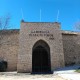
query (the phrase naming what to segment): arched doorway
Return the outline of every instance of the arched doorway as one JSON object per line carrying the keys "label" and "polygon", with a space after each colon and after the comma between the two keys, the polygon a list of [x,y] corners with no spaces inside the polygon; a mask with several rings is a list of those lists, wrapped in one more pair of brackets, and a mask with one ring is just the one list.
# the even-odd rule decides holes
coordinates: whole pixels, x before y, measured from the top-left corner
{"label": "arched doorway", "polygon": [[32,73],[47,73],[51,72],[51,68],[50,59],[50,49],[48,45],[45,41],[41,40],[38,41],[38,43],[37,41],[33,47],[32,56]]}

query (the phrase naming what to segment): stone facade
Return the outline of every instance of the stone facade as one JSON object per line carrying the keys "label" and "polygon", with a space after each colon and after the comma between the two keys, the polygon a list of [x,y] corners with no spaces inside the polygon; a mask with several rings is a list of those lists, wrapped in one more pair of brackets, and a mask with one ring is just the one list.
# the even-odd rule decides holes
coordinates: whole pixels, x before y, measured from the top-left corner
{"label": "stone facade", "polygon": [[19,36],[19,30],[10,30],[6,31],[8,30],[2,30],[4,31],[0,31],[0,60],[3,60],[8,62],[8,69],[6,70],[11,71],[17,70],[17,58],[19,47],[19,38],[18,40]]}
{"label": "stone facade", "polygon": [[[18,68],[17,66],[18,72],[32,72],[32,49],[34,45],[37,41],[41,40],[45,41],[49,46],[50,48],[50,55],[51,67],[51,71],[52,71],[56,68],[63,67],[64,65],[64,60],[63,49],[62,40],[62,36],[60,30],[60,24],[58,23],[21,23],[20,39],[19,42],[20,40],[20,50],[18,56]],[[49,35],[51,36],[46,36]],[[43,32],[40,32],[41,31]],[[55,39],[52,39],[53,38]]]}
{"label": "stone facade", "polygon": [[7,71],[12,71],[17,70],[19,72],[32,72],[32,55],[33,47],[36,43],[37,42],[40,40],[42,40],[46,43],[47,43],[50,48],[50,57],[51,71],[52,71],[57,68],[61,67],[65,67],[63,66],[67,65],[80,64],[80,33],[77,32],[63,31],[60,30],[60,23],[54,22],[56,23],[35,23],[21,22],[21,29],[19,30],[8,30],[0,31],[0,59],[3,60],[7,61],[8,63],[8,67]]}

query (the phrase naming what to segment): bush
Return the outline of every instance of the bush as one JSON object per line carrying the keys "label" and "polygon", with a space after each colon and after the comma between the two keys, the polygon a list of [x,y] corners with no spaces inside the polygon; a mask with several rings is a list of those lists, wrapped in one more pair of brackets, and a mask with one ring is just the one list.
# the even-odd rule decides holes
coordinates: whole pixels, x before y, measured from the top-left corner
{"label": "bush", "polygon": [[76,72],[80,73],[80,67],[74,72]]}
{"label": "bush", "polygon": [[3,72],[7,70],[7,62],[5,61],[0,61],[0,72]]}
{"label": "bush", "polygon": [[76,72],[80,73],[80,69],[77,69]]}

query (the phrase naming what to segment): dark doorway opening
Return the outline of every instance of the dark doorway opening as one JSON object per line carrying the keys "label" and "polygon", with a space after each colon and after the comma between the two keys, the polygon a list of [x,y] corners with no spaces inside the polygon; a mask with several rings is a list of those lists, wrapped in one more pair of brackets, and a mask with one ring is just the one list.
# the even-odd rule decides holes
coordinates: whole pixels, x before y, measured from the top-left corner
{"label": "dark doorway opening", "polygon": [[[47,45],[42,44],[38,44],[34,47],[32,55],[32,73],[41,73],[39,74],[46,73],[51,73],[51,69],[50,60],[50,52],[49,54],[50,51],[48,46],[47,48]],[[45,49],[45,47],[46,47],[46,48]]]}

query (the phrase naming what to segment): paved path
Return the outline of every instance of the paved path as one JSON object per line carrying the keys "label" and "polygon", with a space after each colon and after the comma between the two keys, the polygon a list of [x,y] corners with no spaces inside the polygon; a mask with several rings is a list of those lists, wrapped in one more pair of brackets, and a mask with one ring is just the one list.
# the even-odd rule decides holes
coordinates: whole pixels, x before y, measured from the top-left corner
{"label": "paved path", "polygon": [[0,80],[67,80],[59,76],[54,74],[42,75],[33,75],[25,73],[21,74],[17,74],[16,72],[8,72],[4,73],[0,73]]}
{"label": "paved path", "polygon": [[77,65],[73,66],[67,67],[60,69],[58,69],[53,73],[56,74],[59,76],[65,78],[63,79],[72,80],[80,80],[80,73],[75,72],[75,70],[79,68],[80,66],[80,65],[75,66]]}
{"label": "paved path", "polygon": [[27,73],[23,73],[11,72],[0,72],[0,80],[80,80],[80,73],[73,72],[76,71],[74,70],[80,67],[78,66],[72,66],[70,67],[61,68],[56,70],[55,70],[53,74],[41,75],[32,75]]}

